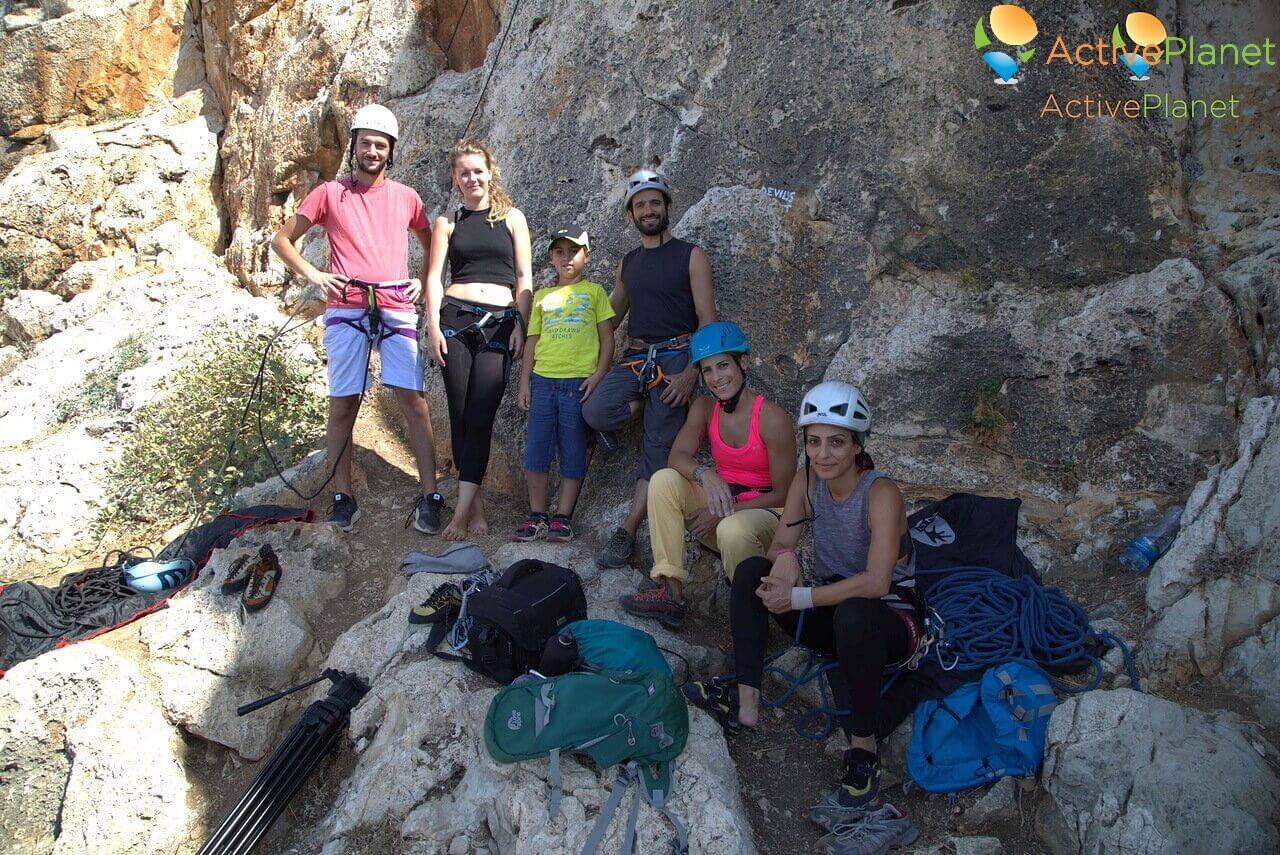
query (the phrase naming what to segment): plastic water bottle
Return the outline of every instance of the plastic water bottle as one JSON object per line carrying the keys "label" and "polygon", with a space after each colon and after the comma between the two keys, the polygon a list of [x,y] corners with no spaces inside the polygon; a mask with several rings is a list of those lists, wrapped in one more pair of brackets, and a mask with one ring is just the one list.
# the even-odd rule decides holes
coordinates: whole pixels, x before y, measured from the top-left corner
{"label": "plastic water bottle", "polygon": [[1134,539],[1119,559],[1121,565],[1135,572],[1145,572],[1168,550],[1179,531],[1183,506],[1174,506],[1169,509],[1155,526]]}

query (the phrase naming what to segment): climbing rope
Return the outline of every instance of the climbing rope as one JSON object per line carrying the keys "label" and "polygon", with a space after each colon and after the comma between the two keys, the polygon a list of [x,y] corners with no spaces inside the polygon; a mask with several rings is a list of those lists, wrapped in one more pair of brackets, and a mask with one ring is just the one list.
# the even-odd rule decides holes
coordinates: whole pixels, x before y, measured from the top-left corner
{"label": "climbing rope", "polygon": [[1084,660],[1095,673],[1085,685],[1077,686],[1050,678],[1057,689],[1067,693],[1087,692],[1099,686],[1103,675],[1102,663],[1089,650],[1094,643],[1121,649],[1132,688],[1139,689],[1138,673],[1131,654],[1123,640],[1108,632],[1094,631],[1084,610],[1055,587],[1041,585],[1030,575],[1012,578],[986,567],[956,567],[917,572],[917,576],[947,574],[929,589],[929,604],[940,616],[946,628],[932,650],[942,668],[984,669],[1012,661],[1027,662],[1047,671],[1069,669]]}

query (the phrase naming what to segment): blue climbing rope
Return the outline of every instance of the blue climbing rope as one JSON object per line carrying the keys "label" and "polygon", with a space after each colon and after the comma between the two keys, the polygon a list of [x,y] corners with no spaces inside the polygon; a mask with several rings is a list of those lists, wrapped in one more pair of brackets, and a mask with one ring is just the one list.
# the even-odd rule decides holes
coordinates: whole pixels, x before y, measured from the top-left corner
{"label": "blue climbing rope", "polygon": [[1122,651],[1132,688],[1141,689],[1132,655],[1123,641],[1109,632],[1095,632],[1083,610],[1055,587],[1043,586],[1028,574],[1015,579],[985,567],[953,567],[916,572],[918,576],[947,574],[929,589],[928,602],[943,622],[943,632],[931,651],[943,668],[984,669],[1012,661],[1028,662],[1048,671],[1069,668],[1083,660],[1095,671],[1090,681],[1079,687],[1050,678],[1056,688],[1070,694],[1090,691],[1099,685],[1104,674],[1100,660],[1089,652],[1091,640]]}
{"label": "blue climbing rope", "polygon": [[[1083,610],[1055,587],[1042,586],[1030,575],[1012,578],[989,568],[968,566],[915,571],[917,576],[947,574],[930,589],[928,601],[930,619],[923,644],[930,644],[929,652],[943,669],[982,670],[1012,661],[1034,664],[1044,670],[1069,668],[1084,659],[1095,672],[1086,685],[1076,686],[1048,677],[1057,690],[1070,694],[1090,691],[1099,685],[1104,674],[1100,660],[1089,652],[1091,640],[1122,651],[1131,687],[1141,692],[1137,668],[1125,641],[1109,632],[1095,632]],[[761,702],[767,708],[777,707],[791,699],[804,685],[819,679],[820,706],[798,717],[793,727],[800,737],[825,741],[837,719],[850,713],[835,707],[825,675],[838,664],[799,642],[807,609],[799,615],[795,645],[807,653],[804,668],[793,674],[777,663],[788,650],[767,659],[765,673],[776,677],[785,687],[779,696],[767,697],[762,691]],[[881,691],[882,697],[903,670],[899,667],[887,672]]]}

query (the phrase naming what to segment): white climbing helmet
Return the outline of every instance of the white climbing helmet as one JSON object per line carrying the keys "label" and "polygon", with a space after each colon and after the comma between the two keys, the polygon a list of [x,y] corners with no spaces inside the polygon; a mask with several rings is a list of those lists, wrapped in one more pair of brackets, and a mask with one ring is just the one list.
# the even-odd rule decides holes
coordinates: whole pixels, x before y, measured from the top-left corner
{"label": "white climbing helmet", "polygon": [[826,381],[810,389],[805,395],[801,403],[798,424],[800,428],[816,424],[832,425],[853,431],[860,444],[865,444],[865,437],[871,425],[871,409],[867,401],[856,387],[842,381]]}
{"label": "white climbing helmet", "polygon": [[632,174],[627,180],[624,202],[624,208],[629,209],[632,198],[641,191],[649,189],[656,189],[663,194],[668,204],[672,202],[673,194],[671,188],[664,176],[652,169],[640,169]]}
{"label": "white climbing helmet", "polygon": [[360,129],[373,131],[387,135],[394,141],[398,140],[399,130],[398,121],[392,112],[387,108],[379,104],[369,104],[359,109],[353,118],[351,126],[351,133],[354,134]]}

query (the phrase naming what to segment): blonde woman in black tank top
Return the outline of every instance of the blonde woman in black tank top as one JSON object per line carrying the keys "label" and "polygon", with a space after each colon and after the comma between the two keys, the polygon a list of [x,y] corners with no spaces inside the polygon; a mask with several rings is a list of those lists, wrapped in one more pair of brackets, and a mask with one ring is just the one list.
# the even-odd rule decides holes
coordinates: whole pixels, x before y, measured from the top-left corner
{"label": "blonde woman in black tank top", "polygon": [[[437,217],[432,232],[427,282],[427,354],[441,366],[449,408],[453,459],[459,475],[457,507],[451,521],[440,534],[443,539],[454,541],[489,533],[480,487],[488,464],[494,420],[506,386],[511,362],[520,357],[532,301],[531,249],[527,220],[503,189],[496,161],[484,143],[466,138],[454,145],[450,157],[451,179],[463,203],[452,215]],[[446,261],[450,269],[450,285],[443,284]]]}

